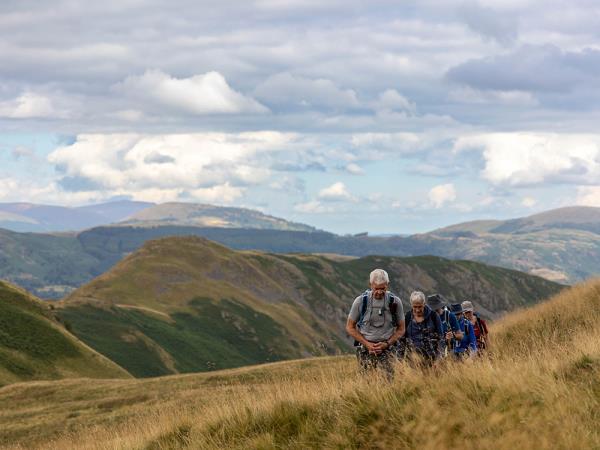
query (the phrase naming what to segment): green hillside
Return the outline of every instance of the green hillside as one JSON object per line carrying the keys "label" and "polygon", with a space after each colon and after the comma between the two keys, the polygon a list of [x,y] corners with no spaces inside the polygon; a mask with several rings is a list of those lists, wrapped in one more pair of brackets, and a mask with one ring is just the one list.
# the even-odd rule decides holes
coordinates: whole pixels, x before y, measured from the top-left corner
{"label": "green hillside", "polygon": [[18,381],[42,379],[53,379],[71,377],[121,378],[130,376],[123,369],[83,344],[68,332],[61,323],[57,322],[48,306],[20,289],[0,281],[0,385]]}
{"label": "green hillside", "polygon": [[377,376],[360,377],[355,359],[349,356],[306,359],[207,373],[127,380],[65,380],[18,384],[0,388],[0,446],[45,450],[118,448],[125,449],[337,449],[483,449],[600,449],[600,326],[600,280],[596,280],[561,292],[556,298],[523,311],[511,313],[491,325],[491,356],[460,363],[449,361],[432,370],[420,370],[403,363],[397,364],[395,379],[389,383]]}
{"label": "green hillside", "polygon": [[418,289],[429,293],[439,291],[458,300],[471,299],[486,315],[491,316],[536,302],[559,291],[563,286],[518,272],[465,261],[451,261],[436,257],[395,258],[391,257],[368,257],[345,261],[336,261],[312,255],[283,255],[234,251],[205,239],[193,237],[175,237],[150,241],[106,273],[76,291],[58,305],[58,315],[68,323],[79,338],[138,377],[227,368],[269,361],[346,352],[350,348],[343,328],[351,302],[368,285],[368,274],[374,267],[384,267],[390,272],[393,288],[405,301],[412,290]]}

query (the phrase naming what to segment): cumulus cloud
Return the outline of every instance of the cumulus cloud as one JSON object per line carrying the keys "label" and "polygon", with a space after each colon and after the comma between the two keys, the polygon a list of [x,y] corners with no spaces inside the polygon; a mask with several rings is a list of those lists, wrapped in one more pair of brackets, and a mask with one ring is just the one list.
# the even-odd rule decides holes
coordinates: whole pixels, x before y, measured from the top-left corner
{"label": "cumulus cloud", "polygon": [[278,151],[293,143],[294,135],[272,132],[257,132],[232,135],[220,133],[207,133],[163,135],[116,134],[104,135],[99,134],[79,135],[74,143],[58,148],[48,155],[48,161],[55,165],[61,176],[62,189],[73,191],[89,191],[109,197],[120,195],[128,195],[135,199],[155,201],[188,197],[209,201],[219,199],[223,202],[229,202],[241,196],[248,186],[260,184],[269,177],[270,171],[260,164],[260,156]]}
{"label": "cumulus cloud", "polygon": [[438,185],[432,188],[429,192],[428,196],[429,200],[433,207],[437,209],[455,201],[457,197],[455,188],[453,184],[449,183],[449,184]]}
{"label": "cumulus cloud", "polygon": [[321,200],[330,202],[341,201],[350,201],[354,200],[354,198],[347,189],[344,183],[340,182],[336,182],[330,186],[323,189],[319,191],[318,198]]}
{"label": "cumulus cloud", "polygon": [[600,135],[566,135],[546,133],[492,133],[488,134],[461,137],[455,142],[454,151],[459,152],[470,150],[482,151],[485,162],[485,166],[481,174],[483,178],[497,185],[522,186],[550,183],[595,183],[600,175]]}
{"label": "cumulus cloud", "polygon": [[416,111],[416,107],[415,103],[410,101],[404,96],[394,89],[388,89],[380,94],[377,100],[374,104],[374,108],[377,110],[402,111],[413,113]]}
{"label": "cumulus cloud", "polygon": [[314,79],[294,75],[288,72],[274,74],[257,86],[254,92],[255,96],[268,104],[277,105],[286,105],[307,108],[357,108],[360,104],[354,89],[341,89],[331,80],[322,78]]}
{"label": "cumulus cloud", "polygon": [[0,117],[15,119],[46,118],[57,118],[62,115],[58,113],[54,107],[50,98],[46,96],[32,92],[25,92],[18,97],[12,100],[0,102]]}
{"label": "cumulus cloud", "polygon": [[141,103],[150,102],[160,106],[164,106],[184,113],[196,115],[219,114],[265,113],[269,110],[255,100],[232,89],[221,74],[214,71],[186,78],[175,78],[159,70],[148,70],[143,75],[127,77],[123,82],[116,85],[114,89],[118,92],[131,97]]}
{"label": "cumulus cloud", "polygon": [[346,171],[354,175],[363,175],[364,171],[359,165],[354,163],[351,163],[347,165],[346,164],[345,169]]}

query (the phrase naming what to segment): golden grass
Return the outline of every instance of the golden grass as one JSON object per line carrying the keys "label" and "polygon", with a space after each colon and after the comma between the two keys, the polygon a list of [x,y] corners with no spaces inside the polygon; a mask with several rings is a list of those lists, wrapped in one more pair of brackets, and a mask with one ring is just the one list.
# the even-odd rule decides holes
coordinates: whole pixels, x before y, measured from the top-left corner
{"label": "golden grass", "polygon": [[566,291],[547,303],[508,316],[493,326],[492,354],[463,364],[449,363],[427,372],[400,364],[394,381],[389,383],[378,376],[360,377],[352,357],[326,358],[289,362],[211,373],[164,377],[146,380],[72,380],[16,384],[0,389],[0,441],[9,448],[80,449],[109,449],[238,448],[242,449],[293,448],[360,448],[481,449],[559,449],[600,448],[600,280],[594,280]]}

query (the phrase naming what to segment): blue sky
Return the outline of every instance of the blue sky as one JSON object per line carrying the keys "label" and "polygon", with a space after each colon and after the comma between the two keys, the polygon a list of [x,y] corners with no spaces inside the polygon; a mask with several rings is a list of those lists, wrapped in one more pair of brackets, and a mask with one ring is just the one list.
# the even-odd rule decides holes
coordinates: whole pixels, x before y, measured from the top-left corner
{"label": "blue sky", "polygon": [[24,201],[75,206],[121,198],[158,202],[190,201],[247,207],[340,233],[413,233],[471,219],[515,217],[574,204],[600,206],[600,35],[600,6],[594,1],[423,1],[419,2],[295,1],[260,0],[239,2],[107,0],[92,6],[69,1],[8,1],[0,6],[0,202]]}

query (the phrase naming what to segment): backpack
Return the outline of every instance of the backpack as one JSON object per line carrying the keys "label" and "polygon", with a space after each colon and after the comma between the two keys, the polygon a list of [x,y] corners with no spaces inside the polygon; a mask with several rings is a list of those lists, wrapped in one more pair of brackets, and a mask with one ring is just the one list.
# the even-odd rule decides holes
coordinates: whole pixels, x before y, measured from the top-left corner
{"label": "backpack", "polygon": [[[395,302],[396,295],[395,297],[391,292],[387,291],[385,292],[388,297],[388,307],[392,316],[392,323],[394,327],[398,327],[398,318],[397,305]],[[360,327],[362,324],[366,314],[368,306],[368,302],[370,290],[366,290],[362,296],[361,302],[361,306],[359,318],[357,322],[357,327]],[[354,342],[354,346],[358,346],[360,343],[355,340]]]}
{"label": "backpack", "polygon": [[477,337],[477,340],[478,348],[485,349],[487,345],[487,332],[482,323],[481,318],[477,315],[475,315],[476,319],[476,322],[479,329],[480,334],[478,339]]}
{"label": "backpack", "polygon": [[[429,309],[429,313],[426,317],[424,323],[425,327],[424,334],[430,338],[427,340],[424,357],[435,358],[437,351],[438,343],[443,338],[439,334],[438,324],[441,328],[441,319],[435,311]],[[407,329],[404,338],[406,347],[405,352],[412,350],[409,338],[408,337],[408,327],[412,326],[412,310],[409,310],[405,315],[405,321]]]}

